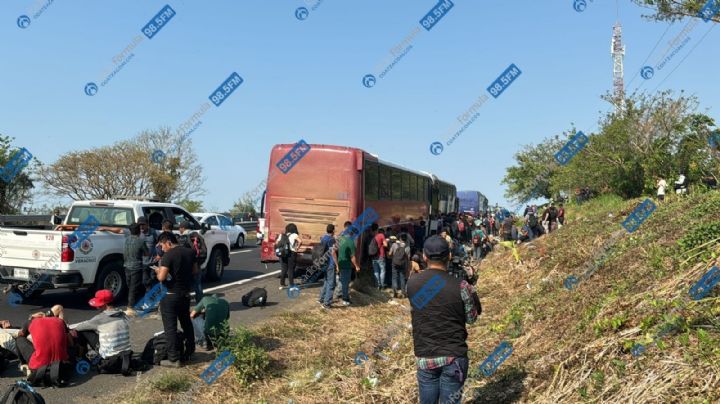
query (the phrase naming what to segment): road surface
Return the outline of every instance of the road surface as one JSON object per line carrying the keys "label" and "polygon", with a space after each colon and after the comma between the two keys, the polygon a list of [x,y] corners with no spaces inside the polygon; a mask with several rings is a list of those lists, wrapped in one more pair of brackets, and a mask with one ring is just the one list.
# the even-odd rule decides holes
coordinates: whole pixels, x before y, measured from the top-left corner
{"label": "road surface", "polygon": [[[231,326],[250,325],[282,311],[295,310],[310,306],[319,291],[316,286],[303,291],[300,297],[292,300],[287,296],[287,292],[278,290],[279,280],[275,277],[279,272],[279,264],[266,265],[259,262],[259,247],[253,245],[231,251],[231,264],[226,268],[222,282],[214,282],[203,285],[206,293],[217,293],[223,295],[230,302],[231,314]],[[48,403],[75,403],[106,402],[108,395],[122,391],[129,391],[137,381],[137,376],[124,377],[120,375],[99,375],[94,370],[85,375],[74,375],[69,386],[61,389],[37,388]],[[0,302],[0,320],[7,319],[15,326],[20,326],[27,318],[29,314],[42,310],[48,310],[53,304],[62,304],[65,308],[65,319],[69,325],[90,319],[97,311],[86,304],[90,297],[87,291],[72,292],[61,290],[46,292],[37,298],[14,307],[8,305],[4,296]],[[131,318],[131,335],[133,352],[141,352],[146,342],[157,332],[162,330],[162,324],[158,314],[152,314],[142,318]],[[268,306],[259,308],[248,308],[242,305],[240,297],[254,287],[265,287],[268,292]],[[22,377],[14,363],[0,375],[0,392]],[[194,363],[211,362],[214,358],[213,354],[198,349],[192,361]],[[158,366],[138,377],[146,378],[163,369]]]}

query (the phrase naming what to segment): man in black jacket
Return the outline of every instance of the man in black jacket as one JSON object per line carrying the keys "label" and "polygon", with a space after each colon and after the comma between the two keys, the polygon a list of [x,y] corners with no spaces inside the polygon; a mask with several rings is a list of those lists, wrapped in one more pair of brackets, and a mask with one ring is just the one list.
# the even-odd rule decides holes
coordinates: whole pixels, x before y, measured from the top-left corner
{"label": "man in black jacket", "polygon": [[463,400],[461,392],[467,376],[469,367],[466,324],[474,323],[481,311],[480,302],[473,286],[467,282],[449,275],[447,270],[450,258],[450,247],[446,240],[438,236],[433,236],[424,241],[424,259],[427,264],[427,269],[411,278],[407,286],[408,296],[412,305],[412,318],[414,349],[416,359],[420,404],[439,403],[459,403]]}

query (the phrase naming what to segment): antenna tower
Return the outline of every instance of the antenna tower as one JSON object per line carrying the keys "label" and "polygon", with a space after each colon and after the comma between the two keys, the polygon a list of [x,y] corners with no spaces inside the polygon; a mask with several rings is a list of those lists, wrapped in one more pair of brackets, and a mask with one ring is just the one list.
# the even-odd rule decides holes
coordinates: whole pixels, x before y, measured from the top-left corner
{"label": "antenna tower", "polygon": [[611,53],[613,57],[613,83],[616,112],[621,112],[623,107],[624,99],[624,76],[623,61],[625,53],[625,47],[622,43],[622,29],[619,21],[613,26],[613,34],[611,44]]}

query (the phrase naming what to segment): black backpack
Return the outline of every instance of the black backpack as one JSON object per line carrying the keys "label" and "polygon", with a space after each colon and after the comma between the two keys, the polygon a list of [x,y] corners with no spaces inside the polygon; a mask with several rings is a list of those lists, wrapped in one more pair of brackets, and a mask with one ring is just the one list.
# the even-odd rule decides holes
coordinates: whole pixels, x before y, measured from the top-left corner
{"label": "black backpack", "polygon": [[14,385],[10,386],[0,398],[0,404],[45,404],[45,401],[42,396],[38,393],[27,383],[23,381],[17,381]]}
{"label": "black backpack", "polygon": [[399,243],[398,247],[395,251],[392,256],[392,265],[395,267],[405,267],[407,264],[407,260],[406,247],[403,245],[401,248]]}
{"label": "black backpack", "polygon": [[531,213],[529,216],[528,221],[529,226],[532,227],[536,227],[538,223],[536,215]]}
{"label": "black backpack", "polygon": [[313,246],[312,253],[312,258],[313,262],[317,262],[326,254],[329,249],[329,236],[325,236],[318,245]]}
{"label": "black backpack", "polygon": [[369,245],[368,246],[368,255],[372,258],[376,258],[379,254],[379,246],[377,242],[376,238],[373,237],[370,241]]}
{"label": "black backpack", "polygon": [[[168,359],[167,348],[167,340],[163,331],[160,334],[156,335],[147,342],[141,356],[141,361],[145,363],[151,363],[158,366],[162,360]],[[181,352],[181,361],[186,361],[189,359],[189,355],[186,350],[188,339],[181,330],[177,332],[179,341],[179,345]]]}
{"label": "black backpack", "polygon": [[261,305],[265,305],[267,301],[267,293],[266,289],[262,288],[254,288],[249,292],[242,297],[242,302],[245,306],[249,307],[253,307]]}
{"label": "black backpack", "polygon": [[287,234],[282,234],[279,238],[275,245],[275,253],[277,257],[282,258],[287,258],[290,254],[290,246],[289,239]]}
{"label": "black backpack", "polygon": [[548,210],[548,220],[551,221],[555,221],[557,218],[557,209],[554,207],[550,207]]}
{"label": "black backpack", "polygon": [[32,372],[27,381],[33,386],[43,385],[47,387],[64,387],[67,383],[67,377],[71,373],[69,365],[64,364],[60,361],[55,361]]}

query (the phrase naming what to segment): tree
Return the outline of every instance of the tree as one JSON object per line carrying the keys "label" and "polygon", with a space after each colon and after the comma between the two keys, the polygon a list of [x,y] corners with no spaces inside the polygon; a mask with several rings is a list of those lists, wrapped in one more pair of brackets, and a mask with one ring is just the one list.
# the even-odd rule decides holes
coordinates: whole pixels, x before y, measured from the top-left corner
{"label": "tree", "polygon": [[204,209],[203,204],[201,201],[197,201],[186,199],[178,201],[177,200],[176,204],[179,205],[184,208],[189,212],[202,212]]}
{"label": "tree", "polygon": [[146,131],[134,139],[118,142],[114,144],[85,151],[74,151],[61,156],[52,165],[43,167],[39,170],[40,177],[50,192],[58,196],[68,197],[75,200],[96,199],[111,199],[117,196],[152,197],[165,201],[176,199],[188,199],[192,196],[202,194],[201,181],[201,169],[196,163],[196,157],[191,150],[189,140],[179,145],[173,153],[153,162],[153,154],[152,141],[160,139],[166,142],[172,137],[166,127],[154,132]]}
{"label": "tree", "polygon": [[551,199],[552,195],[550,187],[552,178],[557,170],[557,164],[554,159],[554,154],[564,145],[557,135],[549,139],[544,139],[538,146],[525,145],[521,151],[515,154],[515,158],[519,166],[512,166],[507,169],[507,173],[501,182],[509,186],[504,196],[521,204],[535,199],[544,198]]}
{"label": "tree", "polygon": [[[694,17],[699,18],[698,14],[708,2],[713,0],[633,0],[634,2],[643,7],[654,10],[655,14],[650,17],[660,21],[666,20],[673,21],[686,17]],[[720,22],[720,13],[713,15],[712,20],[716,22]]]}
{"label": "tree", "polygon": [[233,206],[230,212],[233,216],[242,213],[249,213],[253,216],[257,217],[257,213],[255,205],[255,201],[250,194],[246,194],[237,201]]}
{"label": "tree", "polygon": [[[29,174],[37,167],[37,161],[34,157],[32,162],[15,176],[8,182],[0,179],[0,214],[19,214],[23,204],[30,199],[30,192],[34,187],[34,183]],[[14,151],[11,147],[11,141],[15,139],[0,134],[0,167],[4,168],[15,154],[19,152],[18,148]]]}

